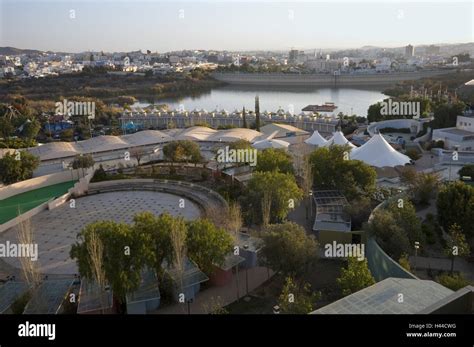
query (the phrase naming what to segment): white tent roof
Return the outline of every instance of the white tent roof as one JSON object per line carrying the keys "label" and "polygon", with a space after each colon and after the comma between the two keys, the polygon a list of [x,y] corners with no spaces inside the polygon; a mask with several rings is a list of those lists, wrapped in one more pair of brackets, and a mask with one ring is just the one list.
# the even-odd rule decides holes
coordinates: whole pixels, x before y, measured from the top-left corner
{"label": "white tent roof", "polygon": [[291,145],[287,142],[282,140],[274,139],[265,139],[256,142],[252,144],[252,148],[253,147],[257,149],[265,149],[269,148],[282,149],[286,149]]}
{"label": "white tent roof", "polygon": [[376,134],[366,143],[362,146],[351,151],[351,159],[360,160],[372,166],[379,167],[394,167],[400,165],[404,165],[410,162],[410,158],[394,149],[385,139],[382,135]]}
{"label": "white tent roof", "polygon": [[307,139],[305,141],[306,144],[321,146],[325,145],[327,142],[327,140],[322,137],[317,130],[315,131],[314,131],[312,135]]}
{"label": "white tent roof", "polygon": [[329,139],[325,145],[325,146],[336,145],[348,145],[352,148],[357,147],[347,140],[341,131],[338,131],[332,134],[334,135]]}

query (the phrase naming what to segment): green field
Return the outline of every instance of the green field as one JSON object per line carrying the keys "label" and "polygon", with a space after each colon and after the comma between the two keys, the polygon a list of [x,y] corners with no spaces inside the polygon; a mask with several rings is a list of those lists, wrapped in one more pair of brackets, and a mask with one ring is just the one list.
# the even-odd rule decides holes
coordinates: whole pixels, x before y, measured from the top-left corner
{"label": "green field", "polygon": [[69,188],[73,187],[75,181],[69,181],[37,189],[16,195],[0,201],[0,225],[16,217],[19,210],[23,213],[55,197],[59,197],[67,192]]}

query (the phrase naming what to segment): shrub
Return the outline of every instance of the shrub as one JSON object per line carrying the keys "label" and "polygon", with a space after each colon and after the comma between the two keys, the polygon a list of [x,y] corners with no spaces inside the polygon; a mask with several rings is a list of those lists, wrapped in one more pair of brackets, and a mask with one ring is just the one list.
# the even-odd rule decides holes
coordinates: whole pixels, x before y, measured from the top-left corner
{"label": "shrub", "polygon": [[463,274],[455,274],[451,275],[447,273],[444,273],[436,278],[437,282],[446,287],[454,291],[456,291],[470,284],[462,275]]}
{"label": "shrub", "polygon": [[413,148],[407,149],[405,154],[413,160],[417,160],[421,158],[421,156],[419,152],[415,149]]}

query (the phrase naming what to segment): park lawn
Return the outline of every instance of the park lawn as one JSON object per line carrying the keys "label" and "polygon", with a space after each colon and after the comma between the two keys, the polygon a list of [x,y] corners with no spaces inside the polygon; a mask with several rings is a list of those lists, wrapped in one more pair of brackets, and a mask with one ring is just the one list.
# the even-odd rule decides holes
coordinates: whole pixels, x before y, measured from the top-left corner
{"label": "park lawn", "polygon": [[16,217],[19,211],[23,213],[36,207],[52,198],[58,197],[66,193],[75,183],[75,181],[69,181],[52,185],[16,195],[0,201],[0,225]]}

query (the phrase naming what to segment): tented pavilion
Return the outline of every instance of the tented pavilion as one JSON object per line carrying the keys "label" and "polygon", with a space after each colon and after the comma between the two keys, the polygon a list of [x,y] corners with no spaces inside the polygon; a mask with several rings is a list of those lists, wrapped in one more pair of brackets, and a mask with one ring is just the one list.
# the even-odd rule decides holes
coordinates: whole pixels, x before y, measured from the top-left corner
{"label": "tented pavilion", "polygon": [[265,139],[253,143],[252,146],[253,147],[259,150],[268,149],[268,148],[281,149],[288,149],[290,143],[282,140],[274,139]]}
{"label": "tented pavilion", "polygon": [[338,131],[333,134],[333,135],[325,144],[325,146],[335,145],[344,146],[342,145],[347,145],[351,147],[352,148],[353,148],[357,147],[350,142],[349,142],[341,131]]}
{"label": "tented pavilion", "polygon": [[328,141],[322,137],[318,131],[317,130],[313,132],[313,133],[309,138],[304,141],[306,144],[321,147],[319,146],[324,146]]}
{"label": "tented pavilion", "polygon": [[393,167],[401,165],[405,165],[411,162],[410,158],[394,149],[385,139],[381,134],[375,134],[369,141],[362,146],[352,150],[350,155],[351,159],[362,161],[371,166],[380,168],[385,167]]}

